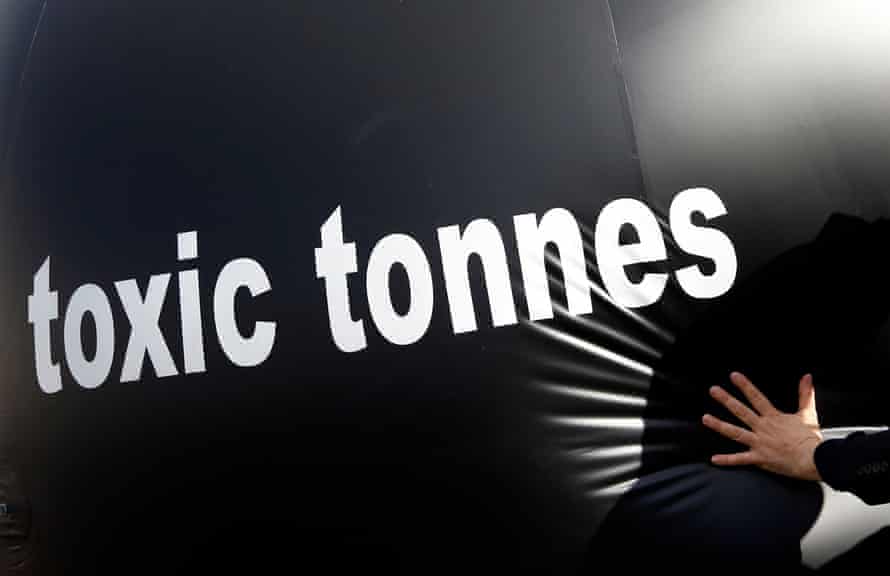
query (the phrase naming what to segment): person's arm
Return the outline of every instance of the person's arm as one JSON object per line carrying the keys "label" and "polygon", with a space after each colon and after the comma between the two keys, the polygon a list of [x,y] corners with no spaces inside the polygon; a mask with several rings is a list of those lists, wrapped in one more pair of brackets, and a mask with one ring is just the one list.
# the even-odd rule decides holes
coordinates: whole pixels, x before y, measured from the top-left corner
{"label": "person's arm", "polygon": [[814,453],[814,461],[822,479],[835,490],[851,492],[868,504],[880,504],[890,502],[890,430],[871,434],[856,432],[842,439],[827,440],[818,445]]}
{"label": "person's arm", "polygon": [[774,408],[768,399],[742,374],[732,373],[731,380],[743,393],[754,409],[747,406],[719,387],[711,387],[711,396],[747,425],[747,429],[725,422],[706,413],[702,422],[708,427],[725,436],[750,447],[746,453],[714,455],[711,462],[722,466],[754,465],[776,473],[804,480],[822,480],[836,490],[852,492],[868,504],[890,503],[890,431],[868,434],[856,432],[843,439],[823,440],[816,411],[815,394],[811,376],[803,376],[799,386],[799,411],[794,414],[783,413]]}

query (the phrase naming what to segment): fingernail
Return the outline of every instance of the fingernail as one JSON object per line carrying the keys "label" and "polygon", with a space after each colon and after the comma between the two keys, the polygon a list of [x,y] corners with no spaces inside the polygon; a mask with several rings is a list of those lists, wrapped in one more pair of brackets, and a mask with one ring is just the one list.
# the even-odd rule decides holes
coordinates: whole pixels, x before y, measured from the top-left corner
{"label": "fingernail", "polygon": [[720,392],[720,388],[716,386],[711,386],[713,387],[710,387],[709,391],[711,395],[716,397]]}

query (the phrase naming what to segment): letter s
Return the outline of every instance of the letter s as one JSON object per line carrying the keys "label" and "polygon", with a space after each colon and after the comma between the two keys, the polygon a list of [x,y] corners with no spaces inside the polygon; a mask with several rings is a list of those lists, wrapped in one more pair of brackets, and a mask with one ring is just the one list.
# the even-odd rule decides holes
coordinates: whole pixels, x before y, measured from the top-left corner
{"label": "letter s", "polygon": [[676,272],[678,283],[689,296],[702,299],[715,298],[727,292],[733,284],[737,273],[737,256],[731,240],[722,232],[714,228],[698,227],[692,223],[691,214],[699,212],[708,220],[727,214],[724,204],[714,191],[706,188],[692,188],[681,192],[673,199],[670,209],[670,227],[675,240],[682,250],[690,254],[709,258],[715,262],[715,272],[710,275],[704,275],[696,264],[681,269]]}

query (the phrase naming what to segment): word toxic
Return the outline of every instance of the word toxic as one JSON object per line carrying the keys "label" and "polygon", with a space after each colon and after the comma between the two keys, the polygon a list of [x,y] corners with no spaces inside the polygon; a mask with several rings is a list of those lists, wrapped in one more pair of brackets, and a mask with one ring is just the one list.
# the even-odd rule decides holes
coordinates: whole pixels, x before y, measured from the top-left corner
{"label": "word toxic", "polygon": [[[115,348],[115,320],[108,296],[101,286],[87,283],[78,287],[69,297],[63,320],[64,360],[75,381],[83,388],[94,389],[103,384],[111,373]],[[240,333],[236,319],[235,295],[242,288],[246,288],[254,298],[272,289],[267,274],[259,263],[249,258],[240,258],[228,262],[219,273],[213,293],[213,318],[220,347],[233,364],[244,367],[256,366],[265,361],[272,352],[277,328],[275,322],[257,322],[251,335]],[[150,276],[143,296],[135,278],[114,282],[114,288],[130,326],[130,332],[120,371],[120,382],[139,381],[147,356],[158,378],[178,375],[178,370],[159,325],[159,320],[170,282],[171,273]],[[50,259],[48,256],[33,278],[33,293],[27,298],[28,320],[33,327],[35,361],[38,384],[45,393],[55,393],[62,388],[60,363],[54,361],[51,339],[52,322],[59,319],[59,294],[50,288]],[[198,269],[178,272],[179,304],[184,374],[206,372]],[[177,234],[178,262],[194,261],[198,256],[197,231]],[[82,327],[88,315],[95,325],[95,353],[88,359],[83,346]]]}
{"label": "word toxic", "polygon": [[[379,240],[371,250],[365,270],[365,287],[370,315],[378,331],[389,343],[407,346],[421,339],[429,327],[434,307],[433,273],[423,247],[408,234],[390,234]],[[619,198],[607,204],[598,215],[594,233],[596,265],[611,300],[623,308],[639,308],[658,302],[668,281],[668,273],[645,273],[637,283],[627,275],[627,266],[668,259],[663,233],[655,216],[645,204],[632,198]],[[477,329],[476,306],[472,293],[467,264],[472,256],[481,262],[493,326],[517,324],[517,314],[511,285],[508,258],[499,228],[489,219],[475,219],[461,230],[455,225],[438,228],[437,233],[445,289],[454,334],[472,332]],[[539,219],[535,214],[516,215],[513,219],[523,289],[531,322],[554,317],[545,264],[545,247],[551,243],[557,247],[565,282],[568,311],[574,316],[593,312],[582,234],[573,214],[563,208],[552,208]],[[677,282],[687,295],[698,299],[715,298],[729,291],[737,275],[737,258],[732,242],[724,233],[712,227],[695,225],[691,217],[699,213],[706,221],[725,215],[727,211],[717,194],[706,188],[691,188],[678,193],[671,202],[669,217],[671,234],[683,252],[712,260],[715,270],[707,275],[695,264],[674,271]],[[355,352],[367,347],[364,319],[355,317],[350,307],[348,276],[359,271],[356,244],[344,241],[341,210],[338,206],[320,229],[321,246],[315,250],[317,278],[323,281],[332,339],[341,352]],[[405,313],[396,312],[390,294],[390,274],[397,265],[407,277],[411,301]],[[633,228],[639,241],[623,244],[618,237],[625,226]]]}

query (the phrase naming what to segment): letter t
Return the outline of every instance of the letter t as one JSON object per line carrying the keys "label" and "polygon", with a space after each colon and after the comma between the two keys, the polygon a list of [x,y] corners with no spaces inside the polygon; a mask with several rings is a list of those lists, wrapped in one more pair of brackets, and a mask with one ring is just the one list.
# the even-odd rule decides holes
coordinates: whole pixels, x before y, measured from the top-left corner
{"label": "letter t", "polygon": [[39,386],[45,393],[50,394],[58,391],[62,388],[59,364],[53,363],[52,356],[50,332],[50,324],[52,320],[58,319],[58,293],[50,290],[50,260],[48,256],[34,277],[33,286],[33,292],[28,298],[28,320],[34,327],[34,349],[37,377]]}
{"label": "letter t", "polygon": [[357,272],[357,255],[354,243],[343,243],[341,210],[339,205],[321,227],[321,247],[315,249],[316,267],[317,278],[324,279],[330,326],[333,339],[338,348],[344,352],[354,352],[366,348],[366,339],[362,320],[353,320],[350,308],[347,275]]}

